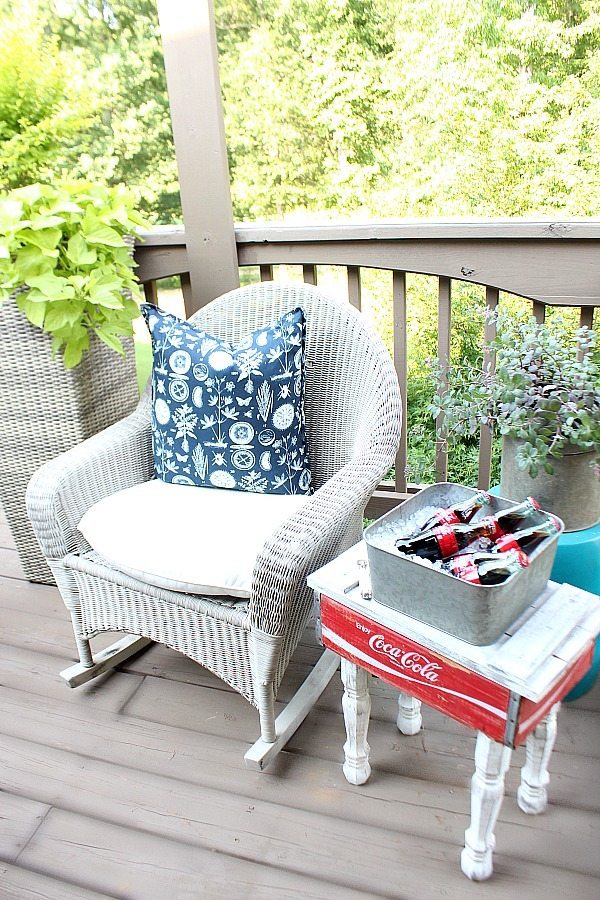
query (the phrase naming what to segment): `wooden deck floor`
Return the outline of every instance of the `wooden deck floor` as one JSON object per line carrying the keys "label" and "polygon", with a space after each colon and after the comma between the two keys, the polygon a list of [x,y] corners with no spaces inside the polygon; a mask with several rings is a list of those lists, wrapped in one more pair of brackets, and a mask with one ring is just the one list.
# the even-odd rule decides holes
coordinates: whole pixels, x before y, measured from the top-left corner
{"label": "wooden deck floor", "polygon": [[[153,646],[125,668],[86,687],[70,692],[57,675],[76,656],[68,616],[56,589],[24,581],[6,524],[0,519],[0,899],[9,898],[187,900],[194,898],[408,898],[526,898],[596,900],[600,895],[600,685],[579,701],[563,706],[551,769],[550,807],[542,817],[527,817],[517,809],[515,794],[523,751],[515,751],[498,827],[494,877],[481,885],[469,882],[459,871],[459,854],[468,817],[474,734],[432,711],[424,710],[424,732],[407,738],[396,730],[394,693],[379,682],[373,688],[373,711],[369,735],[373,773],[368,785],[354,788],[344,781],[341,766],[344,732],[337,676],[277,762],[260,776],[244,768],[242,755],[257,735],[256,715],[245,701],[192,662],[165,648]],[[289,695],[314,660],[317,653],[308,633],[290,668],[281,696]]]}

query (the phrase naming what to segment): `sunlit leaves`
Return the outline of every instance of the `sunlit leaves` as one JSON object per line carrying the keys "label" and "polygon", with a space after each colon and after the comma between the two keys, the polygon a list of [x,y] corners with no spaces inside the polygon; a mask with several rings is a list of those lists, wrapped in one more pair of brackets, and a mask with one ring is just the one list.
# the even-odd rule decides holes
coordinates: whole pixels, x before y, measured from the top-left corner
{"label": "sunlit leaves", "polygon": [[0,256],[0,299],[5,299],[15,289],[27,289],[16,297],[17,304],[30,322],[51,334],[55,350],[62,350],[66,367],[76,365],[89,345],[89,333],[93,332],[115,351],[122,352],[120,336],[132,334],[132,321],[140,312],[132,296],[139,296],[139,288],[133,271],[134,263],[125,237],[134,233],[138,223],[144,223],[133,209],[132,200],[122,188],[107,188],[100,185],[74,182],[54,185],[33,185],[0,196],[0,246],[4,251]]}

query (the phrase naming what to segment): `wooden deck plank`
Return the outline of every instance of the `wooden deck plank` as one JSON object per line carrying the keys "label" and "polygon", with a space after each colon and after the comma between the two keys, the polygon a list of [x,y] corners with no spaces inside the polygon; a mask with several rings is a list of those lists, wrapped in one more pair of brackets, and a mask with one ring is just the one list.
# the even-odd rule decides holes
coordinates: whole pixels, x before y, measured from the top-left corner
{"label": "wooden deck plank", "polygon": [[[225,736],[231,733],[233,727],[242,739],[253,742],[257,734],[257,713],[247,704],[242,703],[234,692],[224,695],[218,691],[198,691],[197,686],[147,678],[126,708],[128,714],[141,718]],[[557,754],[565,748],[571,749],[577,741],[584,742],[589,752],[596,756],[599,751],[597,725],[593,714],[578,713],[575,717],[565,708],[565,723],[561,722],[555,747]],[[318,724],[320,729],[329,727],[332,722],[337,722],[339,727],[337,740],[343,745],[343,725],[341,717],[341,684],[335,676],[306,721],[309,729]],[[467,745],[464,754],[472,761],[472,744],[474,732],[427,709],[428,722],[438,722],[442,729],[443,741],[446,746],[448,732],[456,736],[454,746]],[[396,717],[396,701],[392,693],[382,694],[372,703],[371,728],[374,721],[393,723]],[[429,725],[426,725],[424,736],[416,736],[416,746],[422,746],[422,740],[430,741]],[[287,745],[293,750],[297,745],[298,735]]]}
{"label": "wooden deck plank", "polygon": [[[494,877],[484,884],[472,884],[460,873],[459,856],[468,815],[474,734],[432,710],[424,709],[425,731],[411,738],[400,735],[395,725],[396,694],[380,681],[372,683],[373,714],[369,734],[373,772],[369,783],[358,788],[346,783],[341,770],[344,730],[340,707],[341,687],[336,677],[273,767],[263,774],[252,773],[243,766],[243,754],[259,732],[256,711],[207,671],[171,650],[157,645],[113,674],[70,692],[57,673],[76,656],[69,616],[56,589],[27,582],[18,576],[15,553],[0,512],[0,806],[0,898],[157,898],[213,896],[286,898],[395,897],[408,900],[447,897],[595,898],[600,895],[600,858],[596,850],[600,807],[599,738],[600,685],[575,703],[562,705],[556,749],[551,759],[550,805],[544,816],[528,817],[520,812],[514,798],[524,751],[515,751],[498,824]],[[279,696],[286,701],[320,654],[308,630],[289,668]],[[110,643],[115,636],[103,635],[96,644]]]}
{"label": "wooden deck plank", "polygon": [[58,617],[68,621],[69,614],[56,587],[48,585],[35,584],[23,579],[12,579],[0,574],[0,608],[6,611],[11,609],[36,614]]}
{"label": "wooden deck plank", "polygon": [[29,649],[0,644],[0,681],[4,686],[50,698],[54,698],[75,707],[84,705],[89,709],[101,709],[118,712],[139,688],[143,680],[143,676],[116,672],[100,676],[92,682],[74,690],[69,689],[59,674],[60,664],[55,657],[35,652]]}
{"label": "wooden deck plank", "polygon": [[3,546],[2,541],[2,535],[0,531],[0,570],[5,577],[23,579],[24,577],[23,569],[16,550],[10,547]]}
{"label": "wooden deck plank", "polygon": [[50,874],[67,875],[93,889],[106,890],[118,897],[145,900],[165,900],[170,897],[185,898],[225,896],[240,898],[295,898],[329,898],[358,897],[351,889],[290,873],[286,870],[259,864],[130,828],[53,809],[22,855],[23,863],[38,867]]}
{"label": "wooden deck plank", "polygon": [[[213,848],[225,853],[274,864],[278,858],[295,859],[294,869],[308,875],[325,867],[338,884],[354,858],[356,826],[360,822],[362,848],[365,858],[361,871],[365,879],[374,877],[386,858],[394,855],[398,832],[459,846],[469,821],[469,791],[463,788],[450,811],[445,798],[431,793],[428,804],[416,804],[419,792],[414,785],[405,785],[404,800],[412,810],[408,821],[386,801],[387,810],[382,814],[382,797],[378,799],[379,812],[349,808],[364,792],[331,793],[325,805],[315,797],[297,796],[294,789],[273,801],[263,794],[258,783],[250,794],[242,772],[238,770],[227,783],[215,788],[209,779],[200,785],[129,768],[126,778],[121,777],[122,768],[117,762],[85,757],[70,750],[56,749],[0,734],[0,753],[5,757],[4,776],[6,787],[17,794],[29,793],[70,811]],[[547,816],[534,819],[521,814],[507,797],[507,816],[503,816],[498,827],[505,853],[546,865],[586,870],[587,874],[600,875],[600,861],[595,860],[597,814],[552,806]],[[388,785],[398,777],[389,774],[380,780]],[[301,852],[297,846],[300,833],[304,834]],[[265,855],[264,840],[269,840],[269,853]]]}
{"label": "wooden deck plank", "polygon": [[[50,736],[63,746],[73,747],[83,743],[91,755],[97,754],[99,749],[118,764],[147,768],[151,759],[177,779],[192,773],[198,777],[220,779],[224,789],[237,792],[240,778],[246,783],[253,780],[257,797],[264,796],[267,786],[290,804],[307,795],[307,785],[311,785],[314,793],[333,805],[346,801],[343,811],[348,820],[359,824],[372,792],[379,793],[371,813],[374,821],[389,827],[384,811],[396,818],[399,811],[431,807],[425,833],[430,834],[432,821],[440,822],[440,811],[454,802],[456,792],[446,787],[442,794],[423,791],[427,784],[419,783],[410,795],[398,796],[396,790],[406,791],[406,779],[375,772],[373,783],[358,789],[346,784],[339,765],[321,767],[321,777],[315,769],[315,760],[299,759],[287,753],[289,764],[284,771],[271,776],[267,774],[253,775],[243,769],[239,744],[227,754],[222,751],[229,742],[219,738],[214,754],[207,755],[206,746],[181,730],[164,729],[162,746],[153,747],[151,742],[156,742],[156,727],[139,723],[129,731],[124,730],[121,721],[99,710],[86,723],[76,719],[77,709],[67,708],[63,717],[43,714],[42,702],[33,719],[35,737],[42,741]],[[22,704],[16,703],[16,710],[22,710],[19,717],[7,707],[2,710],[0,721],[25,731],[31,741],[30,727]],[[546,822],[546,817],[533,820],[526,819],[524,827],[536,832],[539,823]],[[578,830],[564,830],[558,822],[558,833],[571,834],[577,840]],[[468,796],[466,786],[461,799],[463,810],[468,809]],[[502,827],[505,810],[514,811],[514,806],[506,801],[500,818]],[[239,778],[232,778],[237,765]],[[536,846],[543,846],[537,833]],[[128,772],[121,777],[121,782],[127,781]],[[427,802],[423,802],[423,793],[427,795]],[[404,835],[398,843],[404,844]]]}
{"label": "wooden deck plank", "polygon": [[[7,793],[4,784],[0,792],[0,859],[13,862],[39,826],[50,807],[43,803]],[[2,883],[0,879],[0,887]]]}
{"label": "wooden deck plank", "polygon": [[7,521],[1,503],[0,506],[0,547],[12,549],[15,549],[15,543]]}
{"label": "wooden deck plank", "polygon": [[114,896],[85,889],[78,885],[68,884],[61,879],[56,879],[0,860],[0,884],[2,900],[117,900]]}
{"label": "wooden deck plank", "polygon": [[[208,749],[202,740],[165,728],[164,743],[157,743],[155,731],[141,723],[125,729],[123,723],[98,712],[82,722],[75,717],[76,711],[70,708],[61,716],[53,714],[47,722],[49,728],[31,727],[25,710],[17,721],[10,715],[11,707],[3,704],[3,720],[11,723],[13,733],[20,733],[27,738],[46,742],[48,733],[60,735],[53,740],[53,746],[66,746],[84,754],[97,756],[100,752],[108,762],[182,779],[194,774],[196,782],[263,800],[292,803],[325,814],[339,807],[342,818],[357,819],[376,825],[397,829],[398,808],[392,804],[406,804],[418,813],[411,823],[412,829],[425,835],[432,833],[439,839],[444,839],[447,823],[439,817],[460,815],[459,839],[465,826],[469,807],[468,777],[460,787],[450,788],[444,783],[423,781],[419,769],[411,779],[402,769],[391,772],[375,769],[370,783],[358,789],[348,786],[342,777],[340,764],[291,757],[281,774],[250,779],[245,776],[241,761],[243,745],[230,741],[229,752],[224,752],[228,742],[221,739]],[[584,835],[590,830],[583,814],[578,827],[572,827],[574,811],[556,796],[554,775],[551,792],[551,808],[560,818],[526,818],[517,809],[514,801],[517,779],[515,773],[500,821],[507,821],[537,833],[548,828],[562,840],[561,834]],[[575,838],[574,847],[561,843],[567,854],[566,859],[577,857],[585,843],[579,844]],[[547,843],[535,836],[533,842],[537,853],[547,850]],[[445,775],[445,768],[431,769],[430,774]],[[314,790],[315,768],[319,770],[318,789]],[[360,812],[352,808],[358,797],[361,805]],[[549,860],[556,858],[553,849]],[[569,793],[567,803],[573,803]]]}
{"label": "wooden deck plank", "polygon": [[[425,707],[425,730],[415,736],[400,736],[392,718],[373,721],[370,732],[373,765],[381,772],[398,773],[425,781],[435,781],[452,786],[468,786],[473,770],[474,733],[459,724],[450,731],[445,729],[448,720]],[[152,720],[166,719],[164,730],[177,723],[181,724],[179,731],[204,730],[198,737],[198,747],[215,748],[218,761],[229,736],[237,741],[237,753],[242,755],[254,739],[258,728],[255,711],[234,692],[224,699],[219,679],[213,678],[214,691],[203,691],[195,685],[175,716],[171,715],[172,693],[167,690],[169,683],[159,678]],[[105,682],[71,691],[58,679],[55,660],[51,657],[32,654],[23,658],[23,666],[12,660],[0,651],[0,679],[6,687],[22,688],[21,672],[26,679],[27,693],[17,695],[16,706],[21,698],[25,708],[36,708],[34,695],[59,701],[58,710],[72,706],[75,719],[80,716],[88,728],[99,708],[120,711],[122,698],[129,692],[128,682],[110,689],[111,681],[136,677],[118,673],[103,677]],[[557,750],[552,757],[553,797],[559,802],[600,810],[600,786],[597,760]],[[324,712],[317,706],[288,745],[288,751],[295,754],[318,757],[338,763],[342,760],[344,731],[339,704],[337,714]],[[516,785],[518,769],[523,763],[524,750],[513,753],[513,765],[507,783]],[[220,735],[225,739],[216,743],[208,738]],[[158,721],[149,721],[148,729],[158,726]],[[142,724],[134,715],[128,722]],[[56,707],[45,703],[48,714]]]}

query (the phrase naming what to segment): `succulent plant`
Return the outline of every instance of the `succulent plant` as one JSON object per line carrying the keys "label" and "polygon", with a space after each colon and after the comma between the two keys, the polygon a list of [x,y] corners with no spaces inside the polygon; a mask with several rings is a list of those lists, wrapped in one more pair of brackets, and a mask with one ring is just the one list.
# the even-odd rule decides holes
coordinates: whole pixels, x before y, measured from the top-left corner
{"label": "succulent plant", "polygon": [[511,318],[505,313],[494,314],[497,336],[486,345],[494,361],[477,368],[471,365],[453,365],[443,371],[448,390],[438,390],[431,407],[434,417],[444,413],[440,435],[448,444],[462,437],[474,435],[482,424],[487,424],[498,433],[520,440],[516,463],[534,478],[542,467],[548,474],[553,472],[552,460],[575,448],[596,452],[595,474],[600,474],[600,377],[598,334],[584,326],[572,333],[561,319],[542,325],[532,317],[523,323]]}

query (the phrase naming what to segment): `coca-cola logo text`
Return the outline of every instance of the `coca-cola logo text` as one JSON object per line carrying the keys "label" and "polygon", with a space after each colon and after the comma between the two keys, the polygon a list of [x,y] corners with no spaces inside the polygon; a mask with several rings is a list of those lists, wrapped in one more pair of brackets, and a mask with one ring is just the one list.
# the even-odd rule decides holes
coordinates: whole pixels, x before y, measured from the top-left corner
{"label": "coca-cola logo text", "polygon": [[384,654],[396,665],[411,672],[432,683],[437,683],[442,666],[428,659],[417,651],[407,651],[388,642],[382,634],[375,634],[369,640],[369,645],[371,649]]}

